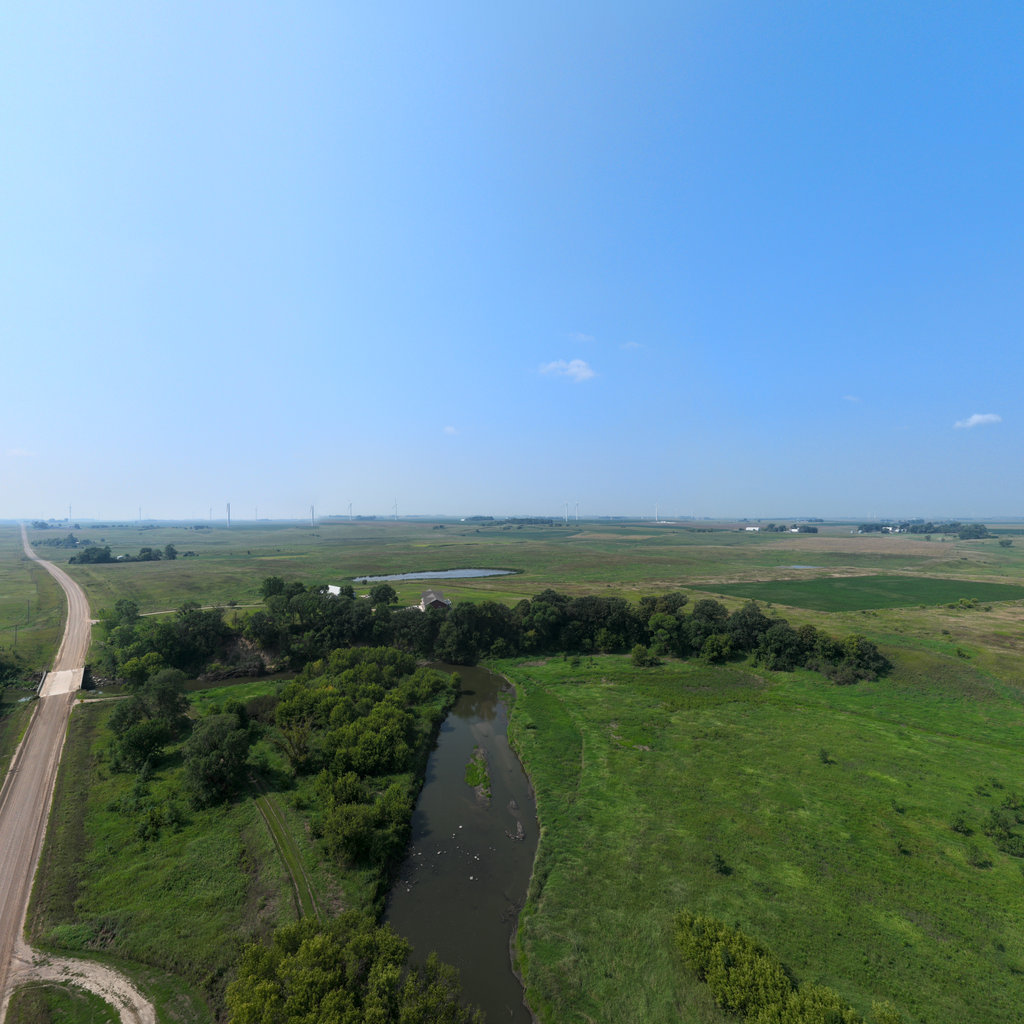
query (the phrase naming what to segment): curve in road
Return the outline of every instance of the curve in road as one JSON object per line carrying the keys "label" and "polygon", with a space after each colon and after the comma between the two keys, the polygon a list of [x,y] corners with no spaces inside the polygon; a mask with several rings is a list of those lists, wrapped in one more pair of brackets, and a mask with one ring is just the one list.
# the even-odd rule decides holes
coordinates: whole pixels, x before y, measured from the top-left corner
{"label": "curve in road", "polygon": [[61,754],[76,691],[80,690],[91,633],[89,606],[83,590],[61,569],[35,555],[22,525],[23,546],[27,557],[41,564],[61,586],[68,600],[68,613],[63,638],[51,672],[46,675],[32,716],[0,790],[0,998],[0,1024],[5,1021],[11,993],[16,985],[35,979],[75,984],[98,994],[118,1008],[123,1024],[155,1024],[155,1009],[122,974],[92,962],[52,957],[34,952],[22,938],[31,887],[43,842]]}

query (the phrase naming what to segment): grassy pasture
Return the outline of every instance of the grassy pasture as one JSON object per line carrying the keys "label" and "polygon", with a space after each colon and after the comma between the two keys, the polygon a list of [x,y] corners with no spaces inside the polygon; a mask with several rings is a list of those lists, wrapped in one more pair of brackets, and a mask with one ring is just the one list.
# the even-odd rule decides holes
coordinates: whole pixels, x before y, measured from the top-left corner
{"label": "grassy pasture", "polygon": [[62,632],[65,614],[64,599],[58,585],[43,568],[25,557],[23,553],[20,528],[4,524],[0,529],[0,647],[6,656],[14,656],[27,672],[37,672],[49,667],[56,652]]}
{"label": "grassy pasture", "polygon": [[1024,586],[996,582],[910,576],[892,576],[872,575],[720,584],[703,588],[728,596],[745,598],[827,612],[944,604],[965,598],[981,602],[1016,601],[1024,599]]}
{"label": "grassy pasture", "polygon": [[[1024,995],[1023,862],[998,852],[980,829],[985,816],[1010,791],[1024,792],[1024,757],[1016,740],[1024,723],[1024,703],[991,694],[981,699],[971,666],[938,664],[922,683],[921,664],[887,682],[833,687],[810,673],[762,677],[737,666],[714,670],[687,663],[636,671],[622,657],[505,665],[518,690],[511,728],[537,792],[543,838],[517,945],[530,999],[545,1021],[719,1020],[700,1000],[700,987],[682,974],[670,945],[672,914],[682,906],[735,923],[770,947],[800,978],[832,986],[865,1015],[875,999],[889,998],[910,1022],[1016,1022]],[[961,811],[975,833],[968,837],[951,831],[950,822]]]}
{"label": "grassy pasture", "polygon": [[[72,566],[68,569],[84,587],[95,611],[124,596],[137,601],[143,613],[174,609],[188,599],[204,605],[257,604],[260,582],[270,574],[311,583],[341,582],[355,576],[449,568],[500,568],[516,570],[517,576],[440,583],[452,599],[493,599],[512,602],[551,586],[572,593],[620,594],[628,597],[657,590],[792,575],[793,564],[812,564],[823,571],[904,572],[933,575],[1003,576],[1024,557],[1024,549],[1000,549],[995,542],[930,542],[902,537],[856,536],[840,527],[818,535],[748,534],[734,529],[703,532],[675,524],[582,522],[548,527],[517,527],[506,524],[431,523],[382,521],[322,523],[316,530],[301,524],[245,524],[226,529],[223,524],[171,525],[142,529],[132,526],[89,528],[76,535],[110,545],[114,555],[173,543],[180,553],[175,561]],[[396,584],[402,603],[415,603],[425,583]],[[39,547],[44,556],[66,564],[72,550]],[[53,530],[29,533],[37,539],[59,534]]]}

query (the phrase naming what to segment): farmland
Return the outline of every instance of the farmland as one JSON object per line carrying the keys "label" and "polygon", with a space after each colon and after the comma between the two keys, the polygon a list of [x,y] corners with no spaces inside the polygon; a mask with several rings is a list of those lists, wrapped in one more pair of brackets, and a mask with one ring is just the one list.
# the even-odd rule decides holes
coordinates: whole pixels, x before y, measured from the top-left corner
{"label": "farmland", "polygon": [[[735,923],[771,949],[799,979],[830,986],[866,1017],[876,1000],[890,1000],[909,1024],[954,1020],[990,1024],[1015,1020],[1024,992],[1022,861],[992,829],[993,815],[1013,815],[1024,789],[1024,759],[1017,740],[1024,718],[1024,545],[855,535],[843,524],[825,525],[819,535],[771,535],[646,523],[559,523],[551,527],[384,521],[197,529],[183,525],[82,531],[122,552],[171,543],[191,556],[169,561],[71,565],[97,611],[127,596],[145,613],[161,613],[191,599],[243,618],[258,603],[261,580],[272,575],[318,585],[364,574],[467,567],[515,569],[514,577],[445,581],[442,589],[456,602],[491,600],[512,605],[543,590],[627,598],[681,590],[694,602],[717,596],[732,610],[755,598],[771,615],[840,635],[861,634],[880,645],[895,667],[883,678],[837,687],[812,671],[770,672],[743,658],[718,666],[666,658],[652,668],[636,668],[627,656],[583,654],[499,663],[518,691],[509,729],[535,786],[543,837],[516,948],[531,1004],[543,1020],[725,1021],[701,984],[685,973],[671,944],[672,916],[683,909]],[[113,807],[130,796],[131,780],[106,769],[101,707],[74,716],[68,756],[82,778],[100,770],[89,801],[65,772],[47,848],[50,880],[35,907],[38,935],[75,949],[101,935],[121,960],[161,965],[153,984],[220,993],[242,934],[260,934],[292,913],[290,884],[254,804],[243,802],[195,815],[188,826],[149,843],[117,835]],[[211,921],[200,937],[201,963],[189,971],[174,965],[174,937],[199,905]],[[194,715],[274,691],[273,679],[192,693]],[[318,866],[316,848],[300,835],[299,850],[320,900],[335,905],[348,884]],[[21,590],[35,588],[10,543],[0,568]],[[174,763],[151,782],[157,798],[173,801]],[[202,861],[207,828],[219,830],[216,870]],[[182,1021],[204,1019],[196,998],[178,995]],[[423,583],[395,583],[400,603],[415,603]],[[77,899],[93,932],[70,926]],[[74,552],[41,548],[42,555],[64,561]],[[174,897],[188,875],[190,903]],[[127,888],[140,902],[118,907]],[[268,771],[279,755],[266,747]],[[45,625],[34,640],[45,651]]]}
{"label": "farmland", "polygon": [[784,580],[708,585],[707,589],[719,594],[825,612],[937,605],[958,602],[988,602],[1024,600],[1024,587],[989,581],[964,580],[942,577],[864,575],[804,580]]}

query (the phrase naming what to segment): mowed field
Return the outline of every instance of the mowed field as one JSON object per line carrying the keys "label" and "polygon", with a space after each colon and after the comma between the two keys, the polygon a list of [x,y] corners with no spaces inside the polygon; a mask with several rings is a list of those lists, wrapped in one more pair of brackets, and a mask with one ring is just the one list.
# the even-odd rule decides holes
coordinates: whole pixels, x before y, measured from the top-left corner
{"label": "mowed field", "polygon": [[[129,596],[147,612],[168,611],[186,600],[225,606],[235,616],[258,604],[259,583],[270,574],[311,584],[344,581],[356,575],[466,567],[515,569],[516,576],[440,584],[455,601],[499,600],[511,604],[548,587],[570,593],[638,597],[682,588],[693,601],[714,595],[735,609],[753,596],[795,625],[811,623],[837,637],[860,632],[880,645],[895,667],[886,679],[840,688],[811,672],[769,673],[746,661],[716,666],[668,660],[655,669],[636,669],[627,656],[569,657],[501,664],[517,688],[511,730],[537,792],[542,841],[516,948],[532,1006],[544,1022],[645,1020],[719,1024],[726,1021],[701,984],[683,971],[671,947],[671,915],[683,909],[719,916],[767,945],[799,979],[831,986],[865,1016],[875,1000],[889,1000],[910,1024],[998,1024],[1018,1020],[1024,996],[1024,861],[997,848],[987,822],[1024,796],[1024,600],[1024,543],[856,536],[847,524],[824,525],[819,535],[751,535],[740,531],[645,523],[584,523],[544,527],[380,522],[205,529],[122,527],[104,534],[115,554],[171,544],[196,556],[174,561],[69,567],[98,609]],[[165,926],[153,917],[151,947],[171,949],[184,925],[167,899]],[[97,895],[92,919],[104,920],[104,879],[74,884]],[[414,603],[424,583],[397,584],[401,601]],[[43,547],[39,553],[63,562],[71,552]]]}

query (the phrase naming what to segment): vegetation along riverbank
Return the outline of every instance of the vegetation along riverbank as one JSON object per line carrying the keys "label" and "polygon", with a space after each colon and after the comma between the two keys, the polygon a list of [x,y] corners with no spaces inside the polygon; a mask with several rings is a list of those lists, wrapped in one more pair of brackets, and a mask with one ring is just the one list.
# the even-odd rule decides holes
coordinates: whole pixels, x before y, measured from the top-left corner
{"label": "vegetation along riverbank", "polygon": [[[194,557],[72,566],[100,616],[91,662],[102,689],[125,697],[76,709],[29,926],[37,944],[118,960],[153,993],[167,1020],[249,1019],[256,1012],[231,980],[297,971],[316,941],[344,954],[357,941],[377,949],[382,972],[399,967],[389,1006],[457,1005],[449,974],[403,974],[401,949],[372,930],[394,859],[400,856],[425,753],[449,698],[444,683],[416,666],[419,658],[485,662],[505,673],[517,689],[509,730],[537,793],[542,838],[515,948],[529,1003],[542,1021],[727,1021],[752,1012],[736,964],[803,988],[777,989],[793,1022],[830,1012],[852,1022],[1012,1021],[1024,995],[1020,876],[1024,843],[1024,761],[1016,742],[1024,714],[1020,689],[1022,552],[993,523],[983,539],[853,535],[845,525],[822,524],[817,535],[659,529],[650,524],[445,528],[443,563],[518,568],[517,576],[446,583],[451,611],[412,612],[420,586],[401,584],[368,598],[346,579],[440,563],[426,526],[376,523],[329,530],[152,531],[144,546],[196,552]],[[679,931],[696,923],[721,968],[698,958]],[[211,754],[237,771],[207,774]],[[6,716],[3,735],[17,736],[17,719]],[[271,953],[245,952],[254,940]]]}

